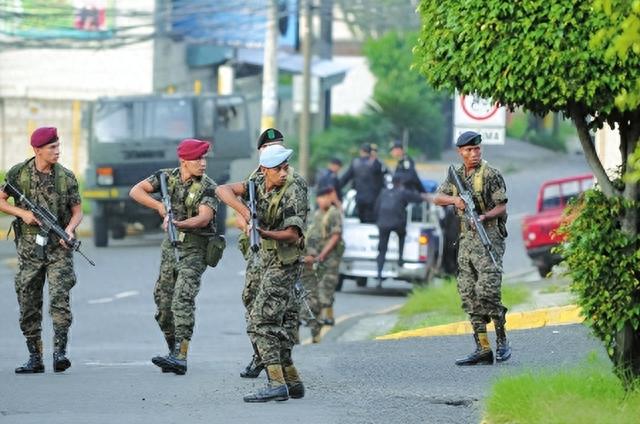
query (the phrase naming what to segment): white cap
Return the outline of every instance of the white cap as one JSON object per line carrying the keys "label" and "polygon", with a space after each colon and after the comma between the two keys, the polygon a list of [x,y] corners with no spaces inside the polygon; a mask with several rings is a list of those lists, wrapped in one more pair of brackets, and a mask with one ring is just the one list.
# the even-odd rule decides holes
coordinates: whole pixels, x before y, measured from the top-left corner
{"label": "white cap", "polygon": [[275,145],[270,145],[263,149],[260,154],[259,164],[264,167],[269,168],[273,168],[281,164],[290,158],[293,152],[291,149],[287,149],[281,145],[277,144],[273,144]]}

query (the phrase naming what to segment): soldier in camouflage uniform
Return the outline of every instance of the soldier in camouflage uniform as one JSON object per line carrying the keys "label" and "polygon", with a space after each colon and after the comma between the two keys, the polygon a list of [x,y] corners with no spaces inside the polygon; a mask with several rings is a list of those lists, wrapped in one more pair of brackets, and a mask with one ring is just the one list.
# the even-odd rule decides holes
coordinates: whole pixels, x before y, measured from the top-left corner
{"label": "soldier in camouflage uniform", "polygon": [[[257,392],[244,397],[244,402],[262,402],[304,397],[304,386],[292,359],[292,351],[294,344],[290,332],[297,329],[297,305],[293,288],[299,269],[303,245],[303,234],[306,224],[307,204],[307,193],[294,183],[294,179],[289,170],[288,160],[292,152],[281,145],[272,145],[265,148],[260,154],[260,169],[263,179],[256,187],[257,216],[259,221],[260,247],[256,260],[261,271],[256,294],[250,305],[247,331],[257,347],[259,355],[267,370],[268,385]],[[248,181],[219,186],[216,192],[221,200],[238,212],[243,229],[248,230],[251,220],[250,213],[245,203],[248,199]]]}
{"label": "soldier in camouflage uniform", "polygon": [[333,306],[335,299],[335,292],[339,278],[339,267],[344,248],[344,243],[342,239],[342,229],[343,221],[340,209],[332,203],[336,198],[334,187],[320,187],[318,191],[317,201],[318,207],[313,217],[314,229],[319,237],[319,251],[316,257],[318,281],[318,294],[322,317],[320,321],[327,325],[335,325]]}
{"label": "soldier in camouflage uniform", "polygon": [[[248,324],[250,314],[251,306],[256,295],[260,280],[261,274],[260,264],[257,259],[258,255],[253,252],[249,249],[249,239],[247,235],[243,233],[239,238],[239,247],[244,257],[247,262],[245,276],[245,285],[242,294],[242,302],[246,309],[245,318]],[[240,376],[244,378],[257,378],[264,368],[257,349],[256,343],[251,333],[249,335],[253,350],[252,358],[249,364],[241,371]],[[257,148],[259,152],[271,145],[282,145],[284,142],[284,137],[282,133],[276,129],[272,128],[268,128],[258,137]],[[307,192],[307,183],[300,175],[291,168],[288,169],[293,179],[293,184],[297,186],[299,190]],[[257,186],[264,184],[264,177],[259,167],[250,175],[248,179],[253,180]],[[297,322],[298,318],[294,316],[296,312],[294,302],[291,303],[286,315],[291,318],[287,322]],[[298,332],[297,325],[294,327],[287,326],[289,335],[296,344],[298,340]]]}
{"label": "soldier in camouflage uniform", "polygon": [[[19,270],[15,278],[15,285],[20,311],[20,327],[25,337],[30,355],[29,359],[23,366],[16,369],[15,373],[44,373],[41,336],[42,324],[43,291],[45,276],[49,283],[50,309],[54,330],[53,368],[55,372],[62,372],[72,365],[66,354],[68,332],[72,319],[70,304],[70,290],[76,283],[72,252],[61,240],[52,239],[51,234],[43,234],[33,213],[26,208],[4,185],[0,194],[0,211],[17,217],[13,224],[15,231]],[[46,208],[58,218],[58,223],[72,239],[83,217],[77,180],[72,172],[58,163],[60,148],[56,127],[43,127],[35,130],[31,136],[31,142],[36,156],[11,168],[6,176],[7,182],[18,189],[33,203]],[[14,196],[15,206],[8,204],[7,198]]]}
{"label": "soldier in camouflage uniform", "polygon": [[[456,144],[464,165],[455,170],[472,193],[476,209],[495,250],[498,267],[494,266],[477,233],[467,222],[462,221],[459,241],[458,260],[459,271],[457,282],[463,308],[469,316],[473,328],[476,350],[466,357],[456,361],[457,365],[493,364],[494,357],[488,339],[486,326],[492,319],[495,327],[497,343],[495,359],[499,362],[508,360],[511,355],[511,349],[507,340],[505,329],[507,308],[501,303],[502,259],[505,248],[507,210],[505,205],[508,201],[505,182],[500,172],[481,159],[481,135],[470,131],[460,135]],[[454,205],[460,211],[464,210],[465,206],[453,183],[449,178],[440,186],[433,202],[441,206]]]}
{"label": "soldier in camouflage uniform", "polygon": [[168,190],[174,215],[174,223],[178,231],[180,242],[178,246],[178,260],[167,236],[162,243],[160,272],[154,290],[154,299],[157,306],[155,317],[164,336],[169,350],[168,355],[152,357],[152,362],[166,372],[182,375],[187,372],[187,354],[195,322],[195,299],[200,289],[201,277],[206,268],[207,244],[210,236],[215,233],[215,213],[219,202],[215,194],[216,183],[205,174],[206,166],[206,157],[210,144],[205,141],[187,139],[180,143],[177,150],[181,165],[174,169],[162,169],[134,186],[129,193],[132,198],[143,205],[155,210],[166,220],[166,213],[163,203],[149,195],[160,191],[160,173],[167,174]]}

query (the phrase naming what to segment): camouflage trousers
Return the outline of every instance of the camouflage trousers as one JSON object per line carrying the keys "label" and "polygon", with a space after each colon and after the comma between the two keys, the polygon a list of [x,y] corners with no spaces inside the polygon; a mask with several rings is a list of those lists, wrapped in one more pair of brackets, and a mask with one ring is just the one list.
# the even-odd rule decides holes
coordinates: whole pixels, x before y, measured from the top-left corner
{"label": "camouflage trousers", "polygon": [[72,322],[72,315],[70,305],[70,291],[76,283],[73,261],[73,253],[58,245],[57,241],[50,240],[46,248],[45,259],[37,259],[36,252],[35,235],[26,234],[20,237],[17,243],[18,265],[18,272],[15,278],[15,288],[20,311],[20,326],[24,336],[29,340],[37,340],[41,339],[42,321],[43,293],[45,278],[48,282],[49,296],[49,311],[53,323],[54,333],[66,335]]}
{"label": "camouflage trousers", "polygon": [[282,265],[275,252],[267,252],[261,251],[257,256],[261,271],[254,298],[250,303],[248,310],[247,331],[250,339],[254,344],[261,360],[264,365],[278,364],[287,365],[292,365],[291,351],[296,342],[299,324],[299,305],[293,292],[293,288],[300,264]]}
{"label": "camouflage trousers", "polygon": [[335,299],[335,293],[339,278],[339,267],[341,259],[338,255],[330,255],[318,268],[319,300],[321,308],[333,306]]}
{"label": "camouflage trousers", "polygon": [[[319,295],[319,290],[320,290],[317,270],[312,269],[305,266],[302,272],[301,281],[308,293],[306,300],[309,306],[309,307],[315,318],[320,318],[321,306]],[[317,319],[311,319],[305,306],[300,301],[300,316],[307,321],[313,337],[320,334],[322,326]]]}
{"label": "camouflage trousers", "polygon": [[[469,316],[474,330],[481,332],[486,332],[486,325],[491,319],[503,322],[507,310],[501,302],[501,291],[502,273],[494,265],[476,233],[469,232],[460,237],[458,256],[458,270],[457,286],[462,302],[462,307]],[[496,254],[496,259],[501,269],[502,259],[505,248],[504,238],[489,234]]]}
{"label": "camouflage trousers", "polygon": [[176,262],[174,251],[169,241],[165,239],[162,244],[160,273],[154,288],[154,299],[157,307],[155,318],[166,338],[175,337],[176,341],[191,340],[195,323],[195,299],[200,289],[201,277],[207,266],[205,261],[206,249],[206,244],[182,244],[179,248],[180,261]]}

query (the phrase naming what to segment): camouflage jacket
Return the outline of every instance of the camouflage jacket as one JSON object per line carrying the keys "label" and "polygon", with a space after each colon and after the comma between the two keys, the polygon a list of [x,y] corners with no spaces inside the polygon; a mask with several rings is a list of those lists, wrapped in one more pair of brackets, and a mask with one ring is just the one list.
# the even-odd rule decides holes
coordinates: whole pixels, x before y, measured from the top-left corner
{"label": "camouflage jacket", "polygon": [[[214,213],[214,217],[209,224],[205,227],[194,229],[190,229],[188,233],[197,234],[205,234],[215,232],[215,214],[219,200],[215,194],[215,190],[217,185],[212,179],[205,174],[200,177],[193,177],[184,182],[180,179],[180,168],[162,169],[145,179],[150,183],[153,188],[153,193],[160,193],[160,173],[164,172],[168,174],[168,190],[174,214],[175,220],[181,221],[198,214],[198,208],[202,205],[210,207]],[[200,186],[193,187],[194,184],[199,184]]]}
{"label": "camouflage jacket", "polygon": [[[474,181],[474,177],[481,168],[481,163],[468,175],[465,175],[463,164],[455,168],[456,173],[460,176],[462,180],[472,192],[477,214],[483,214],[501,204],[507,203],[508,199],[506,191],[506,184],[499,170],[490,166],[485,161],[484,172],[482,179],[482,188],[480,192],[475,192]],[[501,237],[506,237],[506,222],[507,218],[506,215],[495,220],[488,221],[484,223],[485,228],[488,233],[494,233],[498,230]],[[453,182],[447,175],[447,178],[438,188],[436,192],[452,196],[458,194]],[[463,232],[469,231],[469,227],[463,224],[461,228]]]}
{"label": "camouflage jacket", "polygon": [[[81,203],[77,180],[72,171],[57,163],[51,173],[42,173],[35,168],[35,159],[31,158],[25,162],[15,165],[7,172],[6,180],[19,189],[34,203],[51,211],[58,219],[58,224],[65,229],[71,218],[71,208]],[[29,180],[26,188],[21,181],[21,176],[23,172],[27,173]],[[37,232],[37,226],[28,226],[24,225],[32,230],[26,230],[31,233]],[[16,199],[16,206],[26,209],[26,206]],[[1,190],[6,191],[3,186]],[[59,171],[63,175],[58,175]]]}
{"label": "camouflage jacket", "polygon": [[[330,239],[333,234],[341,234],[343,225],[342,215],[339,209],[332,205],[326,212],[318,208],[314,213],[306,233],[306,239],[307,253],[314,256],[319,254]],[[336,248],[330,254],[334,254],[340,249]]]}

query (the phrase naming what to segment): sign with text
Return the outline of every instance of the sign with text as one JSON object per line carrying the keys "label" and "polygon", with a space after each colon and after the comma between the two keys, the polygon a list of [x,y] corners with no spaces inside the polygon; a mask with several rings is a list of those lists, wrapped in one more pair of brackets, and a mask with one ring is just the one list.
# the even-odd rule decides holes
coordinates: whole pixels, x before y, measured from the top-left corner
{"label": "sign with text", "polygon": [[485,99],[474,95],[459,95],[457,92],[454,101],[454,136],[453,141],[454,145],[458,136],[465,131],[475,131],[482,135],[483,144],[504,144],[506,136],[505,126],[506,124],[506,108],[500,106],[489,99]]}

